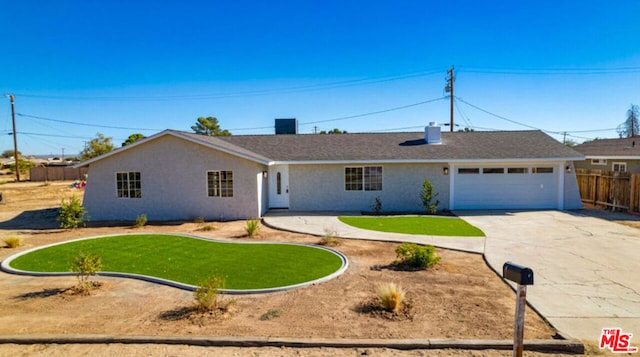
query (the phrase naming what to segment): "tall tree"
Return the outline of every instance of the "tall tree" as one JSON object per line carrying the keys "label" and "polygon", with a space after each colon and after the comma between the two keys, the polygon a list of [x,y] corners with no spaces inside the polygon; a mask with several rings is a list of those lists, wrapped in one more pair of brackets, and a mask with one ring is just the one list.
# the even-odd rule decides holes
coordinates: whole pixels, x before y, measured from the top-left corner
{"label": "tall tree", "polygon": [[85,147],[80,154],[80,159],[83,161],[102,155],[114,150],[114,146],[111,137],[106,137],[101,133],[97,133],[95,138],[88,142]]}
{"label": "tall tree", "polygon": [[140,133],[135,133],[133,134],[132,134],[127,138],[125,142],[123,142],[121,146],[123,146],[123,147],[127,145],[132,144],[137,141],[145,137],[146,136]]}
{"label": "tall tree", "polygon": [[216,117],[210,117],[201,117],[197,118],[196,125],[190,127],[197,134],[212,136],[231,136],[232,134],[227,130],[222,130],[220,126]]}
{"label": "tall tree", "polygon": [[640,106],[632,104],[627,111],[627,117],[625,121],[617,127],[617,132],[621,138],[626,138],[631,137],[640,136]]}

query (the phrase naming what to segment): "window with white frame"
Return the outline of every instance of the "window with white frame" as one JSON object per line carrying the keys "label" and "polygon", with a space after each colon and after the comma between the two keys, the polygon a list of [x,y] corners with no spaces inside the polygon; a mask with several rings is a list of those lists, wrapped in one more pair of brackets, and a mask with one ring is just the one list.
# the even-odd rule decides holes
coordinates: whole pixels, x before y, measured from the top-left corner
{"label": "window with white frame", "polygon": [[381,166],[366,166],[364,167],[345,167],[345,190],[350,191],[382,191],[383,171]]}
{"label": "window with white frame", "polygon": [[613,162],[613,171],[616,172],[626,172],[627,170],[627,166],[626,162]]}
{"label": "window with white frame", "polygon": [[116,194],[118,198],[141,198],[141,172],[116,172]]}
{"label": "window with white frame", "polygon": [[232,171],[207,171],[207,188],[209,197],[233,197],[233,175]]}

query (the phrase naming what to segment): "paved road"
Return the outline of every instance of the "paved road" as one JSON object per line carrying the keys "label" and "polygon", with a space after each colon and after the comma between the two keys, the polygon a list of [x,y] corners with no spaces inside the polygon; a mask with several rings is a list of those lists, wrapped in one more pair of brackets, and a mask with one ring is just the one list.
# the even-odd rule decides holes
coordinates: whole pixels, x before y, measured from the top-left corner
{"label": "paved road", "polygon": [[501,274],[503,262],[509,261],[530,267],[534,270],[535,284],[528,288],[527,300],[565,336],[586,340],[598,341],[602,328],[615,327],[623,328],[623,332],[633,333],[632,345],[640,346],[640,230],[603,220],[569,212],[549,211],[508,212],[504,211],[459,211],[458,215],[485,232],[486,238],[435,237],[381,233],[361,230],[345,225],[338,221],[335,213],[316,213],[294,212],[269,213],[265,218],[265,223],[280,228],[300,232],[322,235],[328,230],[344,238],[407,241],[432,244],[436,246],[466,251],[484,253],[486,260],[493,269]]}

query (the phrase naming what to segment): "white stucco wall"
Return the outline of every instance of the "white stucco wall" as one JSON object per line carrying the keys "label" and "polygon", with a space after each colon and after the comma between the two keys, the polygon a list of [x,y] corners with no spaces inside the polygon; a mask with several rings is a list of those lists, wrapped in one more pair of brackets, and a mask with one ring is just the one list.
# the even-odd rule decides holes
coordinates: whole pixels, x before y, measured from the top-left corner
{"label": "white stucco wall", "polygon": [[[440,209],[448,209],[449,195],[448,176],[443,174],[442,167],[447,165],[437,164],[373,164],[369,165],[355,164],[333,164],[329,165],[289,165],[290,210],[344,210],[371,211],[376,197],[380,197],[383,211],[419,212],[424,210],[421,204],[420,195],[423,180],[427,178],[435,187],[435,191],[439,193]],[[382,191],[345,191],[344,167],[360,167],[363,166],[383,166],[383,186]]]}
{"label": "white stucco wall", "polygon": [[564,187],[564,205],[563,209],[566,210],[579,209],[583,208],[576,175],[575,168],[573,162],[569,162],[565,164],[571,167],[570,173],[565,170]]}
{"label": "white stucco wall", "polygon": [[[90,164],[84,199],[84,204],[92,221],[113,220],[135,220],[137,216],[144,213],[149,220],[190,220],[201,217],[207,220],[223,220],[242,219],[261,216],[267,206],[267,188],[266,181],[261,174],[266,169],[264,165],[194,144],[172,136],[164,136]],[[211,170],[233,170],[234,197],[207,197],[207,172]],[[142,199],[116,198],[116,172],[141,172]]]}

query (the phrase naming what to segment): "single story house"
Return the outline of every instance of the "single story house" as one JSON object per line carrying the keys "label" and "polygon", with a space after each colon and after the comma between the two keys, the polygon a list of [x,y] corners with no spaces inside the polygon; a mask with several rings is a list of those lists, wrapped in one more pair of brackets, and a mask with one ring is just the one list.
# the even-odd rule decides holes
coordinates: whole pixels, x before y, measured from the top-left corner
{"label": "single story house", "polygon": [[540,131],[445,132],[432,122],[424,132],[278,135],[253,135],[216,137],[172,130],[167,130],[77,165],[90,167],[83,204],[93,220],[133,220],[143,212],[151,220],[189,220],[200,217],[209,220],[226,220],[259,217],[271,209],[286,209],[300,211],[371,211],[377,198],[382,204],[382,211],[418,212],[422,210],[420,196],[423,180],[428,179],[434,186],[440,202],[439,209],[459,210],[478,209],[573,209],[582,207],[572,161],[585,159],[582,155]]}
{"label": "single story house", "polygon": [[574,146],[574,149],[585,156],[586,160],[575,162],[576,168],[587,169],[595,169],[608,171],[625,172],[640,173],[640,137],[631,137],[629,138],[603,139],[598,139]]}

